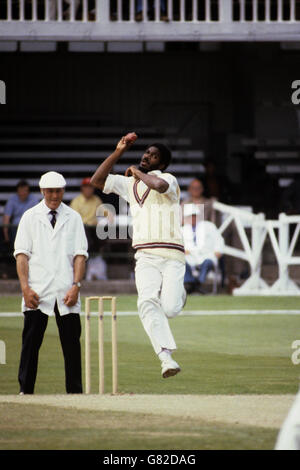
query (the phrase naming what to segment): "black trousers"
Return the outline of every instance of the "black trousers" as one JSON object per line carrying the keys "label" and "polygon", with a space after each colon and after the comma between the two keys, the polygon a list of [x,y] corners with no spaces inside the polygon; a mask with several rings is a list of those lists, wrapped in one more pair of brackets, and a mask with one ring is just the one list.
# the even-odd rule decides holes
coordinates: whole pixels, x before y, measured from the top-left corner
{"label": "black trousers", "polygon": [[[26,394],[33,394],[36,378],[38,366],[38,358],[40,346],[41,346],[48,321],[48,316],[39,310],[31,310],[24,312],[24,326],[22,336],[22,346],[18,377],[20,386],[20,391]],[[65,372],[65,383],[67,393],[82,393],[81,351],[80,343],[81,325],[79,314],[72,313],[62,316],[59,315],[57,304],[55,304],[55,310],[56,322],[58,327],[60,340],[64,356]]]}

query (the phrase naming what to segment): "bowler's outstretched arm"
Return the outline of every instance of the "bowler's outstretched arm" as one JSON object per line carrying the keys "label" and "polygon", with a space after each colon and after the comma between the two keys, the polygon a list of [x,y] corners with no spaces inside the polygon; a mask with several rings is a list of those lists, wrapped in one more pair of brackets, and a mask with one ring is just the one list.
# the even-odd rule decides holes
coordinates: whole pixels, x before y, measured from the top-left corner
{"label": "bowler's outstretched arm", "polygon": [[114,165],[120,158],[125,151],[130,148],[131,142],[126,141],[124,136],[122,137],[113,153],[103,161],[91,178],[91,184],[95,187],[99,188],[101,191],[104,187],[105,183],[107,177],[111,171]]}

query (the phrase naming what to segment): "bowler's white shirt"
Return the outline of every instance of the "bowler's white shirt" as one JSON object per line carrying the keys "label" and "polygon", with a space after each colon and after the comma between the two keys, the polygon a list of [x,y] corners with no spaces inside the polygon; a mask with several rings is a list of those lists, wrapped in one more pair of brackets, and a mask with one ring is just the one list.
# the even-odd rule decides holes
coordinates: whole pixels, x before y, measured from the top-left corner
{"label": "bowler's white shirt", "polygon": [[194,241],[194,232],[191,224],[185,224],[182,228],[185,250],[191,252],[186,255],[186,262],[193,267],[202,264],[206,258],[213,261],[216,266],[217,262],[217,258],[215,255],[216,252],[222,253],[224,249],[224,240],[217,228],[212,222],[206,221],[199,221],[196,226],[196,241]]}
{"label": "bowler's white shirt", "polygon": [[133,248],[137,250],[135,258],[138,259],[142,254],[146,253],[159,256],[170,259],[176,259],[185,264],[184,251],[180,220],[180,208],[179,204],[180,196],[180,189],[177,181],[175,177],[169,173],[163,173],[159,170],[153,170],[147,175],[155,175],[168,183],[168,187],[166,191],[162,193],[151,189],[141,180],[120,175],[108,175],[103,190],[104,193],[108,194],[112,192],[119,195],[129,203],[132,218],[133,232],[132,234]]}
{"label": "bowler's white shirt", "polygon": [[[21,253],[25,254],[29,260],[29,269],[28,278],[29,286],[38,294],[40,301],[38,308],[47,315],[53,315],[55,302],[57,301],[59,311],[61,315],[72,313],[80,313],[80,295],[76,304],[72,307],[68,307],[64,304],[63,300],[67,292],[71,287],[73,282],[73,260],[78,255],[82,255],[88,258],[88,246],[82,219],[78,213],[63,203],[57,208],[56,223],[54,230],[50,222],[52,216],[43,199],[40,203],[25,212],[20,220],[15,241],[14,257]],[[25,304],[23,297],[22,302],[22,311],[30,310]]]}
{"label": "bowler's white shirt", "polygon": [[[103,189],[103,193],[108,194],[112,192],[118,195],[123,198],[126,202],[130,203],[130,197],[129,192],[132,185],[130,181],[135,180],[134,177],[126,177],[122,175],[117,175],[109,174],[106,179],[105,184]],[[173,201],[177,202],[179,201],[178,194],[178,185],[177,181],[175,177],[169,173],[163,173],[159,170],[153,170],[147,173],[149,175],[154,175],[166,181],[169,185],[167,190],[162,195],[167,196]],[[142,193],[148,190],[148,186],[142,181],[140,181],[141,189]]]}

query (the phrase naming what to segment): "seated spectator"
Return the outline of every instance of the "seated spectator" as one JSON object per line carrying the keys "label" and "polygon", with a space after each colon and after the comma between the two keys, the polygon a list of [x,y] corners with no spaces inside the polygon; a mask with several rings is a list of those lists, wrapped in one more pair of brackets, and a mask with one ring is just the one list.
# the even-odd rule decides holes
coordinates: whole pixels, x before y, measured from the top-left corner
{"label": "seated spectator", "polygon": [[94,194],[94,187],[90,183],[90,178],[83,178],[81,185],[81,193],[70,202],[70,207],[76,211],[81,215],[84,225],[91,226],[96,226],[97,224],[96,212],[98,205],[102,204],[102,200],[98,196]]}
{"label": "seated spectator", "polygon": [[97,220],[96,213],[97,208],[102,204],[102,200],[98,196],[94,194],[94,187],[90,183],[90,178],[83,178],[81,185],[81,193],[72,200],[69,206],[80,214],[84,224],[85,228],[86,234],[88,241],[89,250],[96,250],[96,245],[98,241],[96,233]]}
{"label": "seated spectator", "polygon": [[87,265],[86,275],[85,279],[88,281],[97,280],[107,280],[107,267],[106,263],[100,255],[99,255],[92,258],[89,258]]}
{"label": "seated spectator", "polygon": [[[81,215],[83,222],[85,226],[86,234],[88,240],[89,250],[94,251],[98,251],[99,245],[99,240],[96,233],[96,228],[98,221],[96,215],[97,208],[99,213],[105,217],[107,217],[111,221],[113,220],[113,216],[104,206],[101,199],[94,193],[95,191],[94,187],[90,183],[90,178],[83,178],[81,185],[81,193],[70,202],[70,207],[76,211]],[[99,211],[99,205],[103,205],[103,210]]]}
{"label": "seated spectator", "polygon": [[[217,266],[218,260],[221,256],[224,246],[224,241],[216,226],[212,222],[201,220],[199,207],[194,204],[189,204],[185,209],[185,215],[184,224],[182,228],[185,249],[186,261],[186,269],[184,281],[186,290],[188,294],[193,292],[196,288],[201,290],[201,286],[205,281],[208,273]],[[201,294],[204,291],[200,290]]]}
{"label": "seated spectator", "polygon": [[24,179],[18,182],[16,189],[16,194],[12,195],[7,202],[4,209],[3,224],[3,233],[5,242],[13,244],[19,222],[24,212],[34,206],[39,202],[39,198],[36,196],[30,193],[30,186]]}
{"label": "seated spectator", "polygon": [[187,198],[182,201],[181,206],[184,213],[184,204],[195,204],[199,206],[203,205],[203,209],[202,214],[203,213],[204,220],[209,220],[215,223],[216,221],[216,217],[215,212],[212,205],[215,199],[213,198],[208,198],[204,196],[204,186],[202,181],[198,178],[194,178],[190,183],[188,187],[188,194]]}

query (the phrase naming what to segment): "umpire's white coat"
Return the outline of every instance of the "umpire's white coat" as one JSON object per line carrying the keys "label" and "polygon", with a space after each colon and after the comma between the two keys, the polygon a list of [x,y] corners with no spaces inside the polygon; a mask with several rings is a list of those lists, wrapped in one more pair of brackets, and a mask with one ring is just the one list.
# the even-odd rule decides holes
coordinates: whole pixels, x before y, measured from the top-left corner
{"label": "umpire's white coat", "polygon": [[[80,255],[88,257],[87,248],[87,241],[82,220],[78,213],[63,203],[59,206],[57,220],[54,230],[47,215],[50,210],[43,199],[39,204],[26,211],[21,218],[16,235],[14,257],[23,252],[29,259],[29,286],[40,296],[39,310],[48,315],[53,315],[55,302],[57,300],[58,308],[61,315],[72,313],[80,313],[80,295],[76,304],[72,307],[67,307],[63,301],[66,293],[73,284],[73,261],[75,256]],[[22,302],[22,311],[31,310],[25,305],[23,297]]]}

